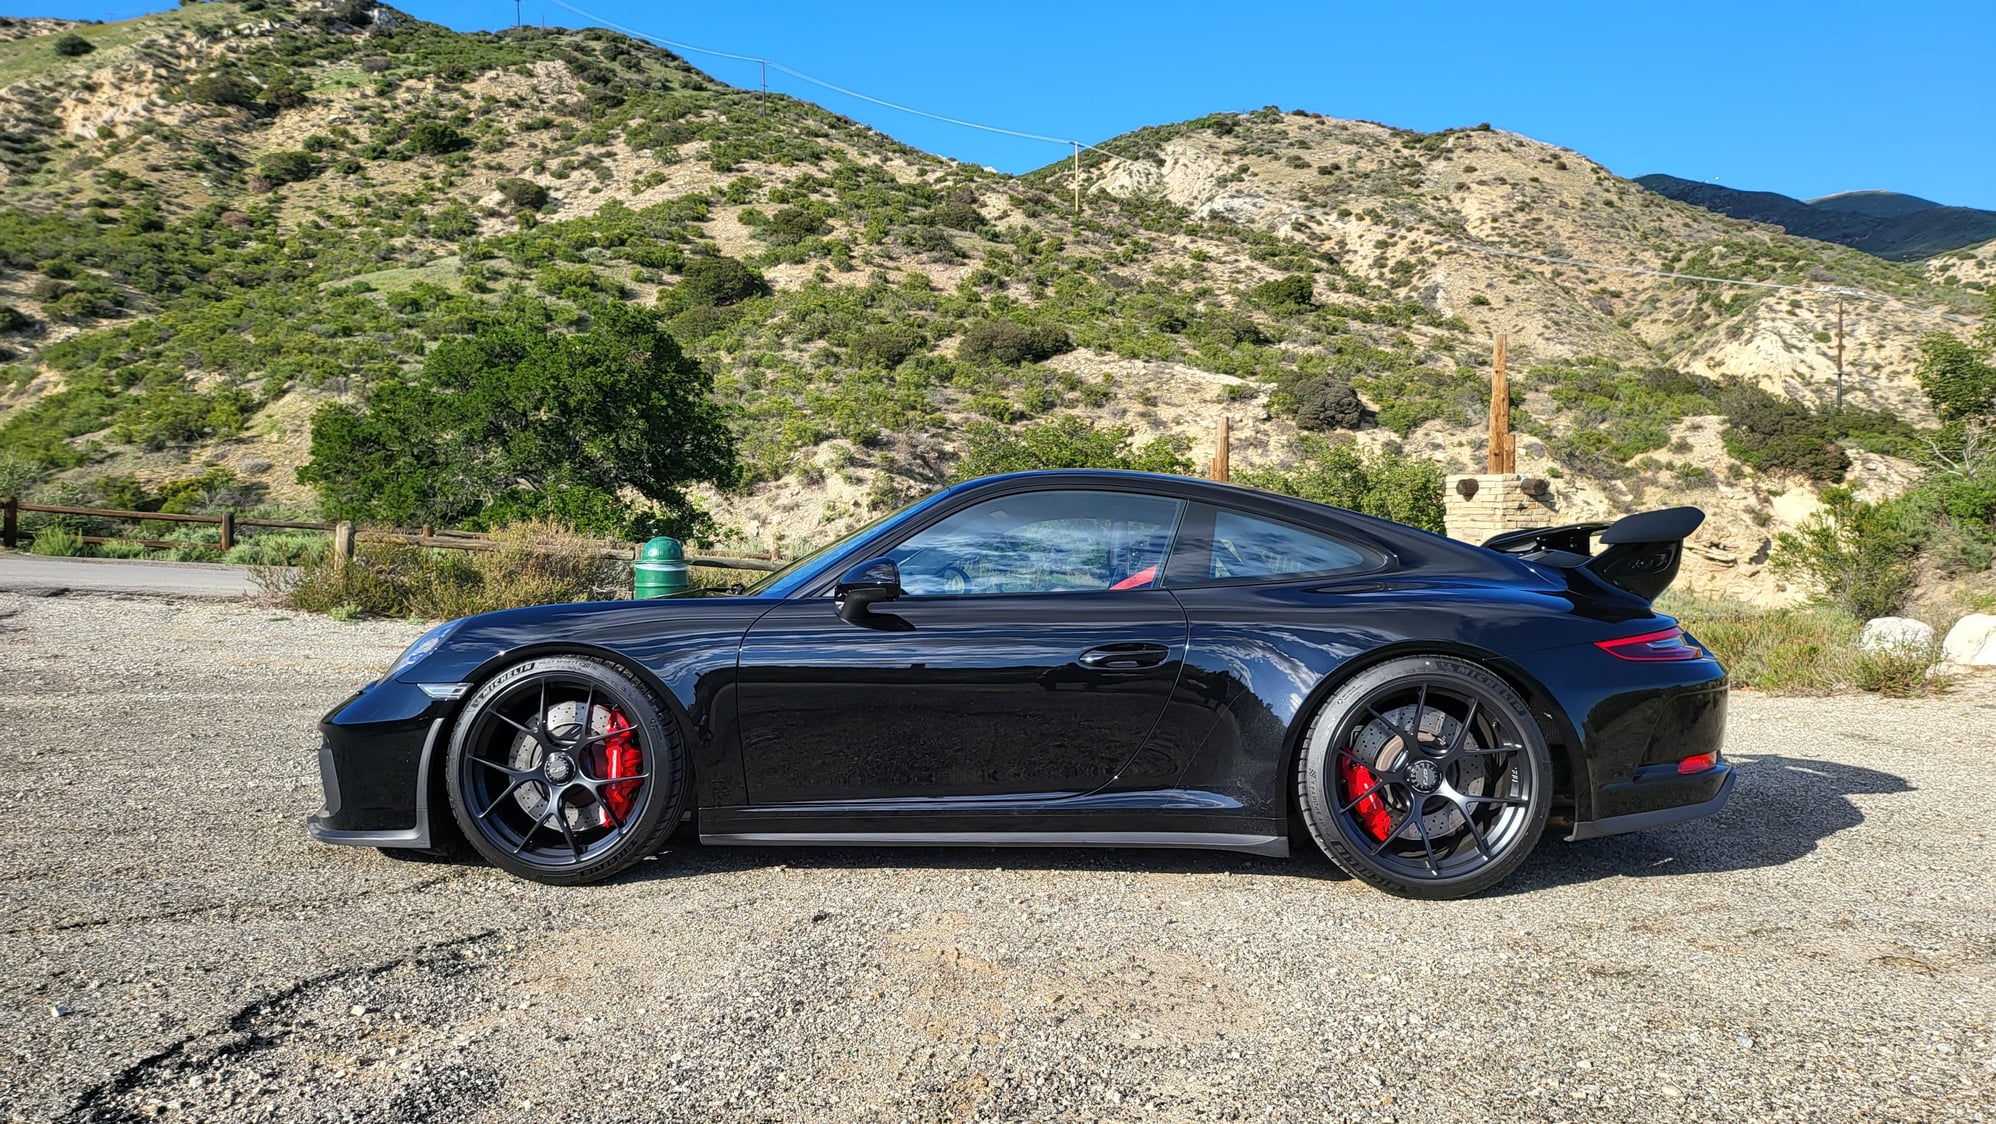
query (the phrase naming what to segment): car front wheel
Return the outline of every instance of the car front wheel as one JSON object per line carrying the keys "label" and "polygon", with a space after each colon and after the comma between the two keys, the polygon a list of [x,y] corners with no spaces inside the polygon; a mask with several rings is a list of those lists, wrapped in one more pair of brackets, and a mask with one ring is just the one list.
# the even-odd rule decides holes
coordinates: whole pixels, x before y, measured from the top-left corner
{"label": "car front wheel", "polygon": [[658,696],[628,671],[606,662],[582,657],[554,656],[525,660],[497,674],[472,696],[455,726],[446,762],[450,808],[465,837],[487,860],[515,875],[550,884],[579,884],[607,878],[660,849],[679,820],[689,791],[683,750]]}

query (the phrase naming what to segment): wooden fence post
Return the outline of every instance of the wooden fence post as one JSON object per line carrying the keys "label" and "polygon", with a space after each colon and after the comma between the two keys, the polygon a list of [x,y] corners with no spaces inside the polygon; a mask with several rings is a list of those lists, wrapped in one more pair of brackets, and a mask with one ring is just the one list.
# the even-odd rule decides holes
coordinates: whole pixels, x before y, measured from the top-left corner
{"label": "wooden fence post", "polygon": [[0,543],[10,549],[16,546],[18,535],[18,513],[19,501],[17,497],[10,496],[0,501]]}
{"label": "wooden fence post", "polygon": [[342,565],[353,558],[355,549],[355,537],[353,523],[346,521],[340,521],[333,526],[333,557],[336,565]]}
{"label": "wooden fence post", "polygon": [[1230,482],[1230,417],[1222,417],[1216,447],[1216,452],[1211,465],[1210,478],[1217,482]]}
{"label": "wooden fence post", "polygon": [[225,553],[232,549],[235,543],[234,511],[226,508],[220,515],[220,550]]}

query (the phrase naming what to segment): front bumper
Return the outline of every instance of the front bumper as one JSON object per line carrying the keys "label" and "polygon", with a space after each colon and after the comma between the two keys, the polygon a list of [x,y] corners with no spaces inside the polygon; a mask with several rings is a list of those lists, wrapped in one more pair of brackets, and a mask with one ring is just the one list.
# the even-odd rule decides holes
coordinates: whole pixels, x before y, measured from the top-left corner
{"label": "front bumper", "polygon": [[339,705],[320,722],[319,760],[325,807],[306,822],[307,833],[318,842],[345,845],[419,849],[433,847],[431,780],[444,752],[449,703],[431,698],[417,686],[390,681],[370,685]]}

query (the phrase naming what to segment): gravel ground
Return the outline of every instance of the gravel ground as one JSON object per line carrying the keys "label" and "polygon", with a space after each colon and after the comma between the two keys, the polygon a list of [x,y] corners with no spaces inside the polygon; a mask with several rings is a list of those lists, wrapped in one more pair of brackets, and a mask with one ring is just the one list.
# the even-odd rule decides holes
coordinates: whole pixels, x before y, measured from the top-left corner
{"label": "gravel ground", "polygon": [[1176,852],[735,850],[680,843],[608,886],[543,889],[480,866],[426,865],[307,842],[300,821],[318,805],[313,721],[420,630],[402,622],[343,624],[230,604],[0,594],[0,932],[0,1110],[15,1120],[897,1120],[901,1119],[1996,1120],[1995,683],[1973,682],[1936,701],[1736,698],[1730,750],[1744,774],[1728,811],[1696,825],[1574,846],[1549,840],[1519,876],[1487,897],[1444,905],[1398,901],[1336,877],[1326,863]]}

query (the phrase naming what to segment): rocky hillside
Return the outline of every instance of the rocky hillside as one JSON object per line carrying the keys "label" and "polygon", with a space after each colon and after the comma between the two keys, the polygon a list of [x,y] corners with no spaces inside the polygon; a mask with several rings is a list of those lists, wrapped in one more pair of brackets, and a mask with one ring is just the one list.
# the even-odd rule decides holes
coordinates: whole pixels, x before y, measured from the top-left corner
{"label": "rocky hillside", "polygon": [[[1579,154],[1485,126],[1427,134],[1272,109],[1140,130],[1085,155],[1078,215],[1069,165],[1015,178],[924,154],[811,104],[724,87],[669,53],[606,31],[452,32],[362,0],[201,3],[115,25],[0,24],[0,451],[56,491],[82,495],[108,474],[161,482],[224,466],[273,501],[308,506],[313,496],[295,482],[313,408],[401,377],[471,313],[515,293],[544,301],[572,322],[590,300],[663,301],[687,350],[710,365],[739,430],[747,482],[705,501],[736,542],[800,546],[935,484],[956,462],[966,425],[1076,413],[1148,436],[1179,433],[1203,460],[1221,415],[1234,419],[1236,464],[1281,464],[1296,456],[1297,401],[1328,382],[1357,388],[1367,412],[1350,436],[1470,469],[1480,458],[1491,335],[1509,333],[1524,468],[1558,478],[1559,515],[1629,509],[1668,495],[1716,511],[1700,542],[1714,582],[1769,597],[1781,592],[1761,568],[1769,533],[1810,510],[1807,481],[1735,458],[1723,436],[1738,410],[1791,399],[1820,406],[1834,397],[1834,300],[1816,292],[1723,286],[1658,276],[1667,272],[1862,289],[1904,304],[1851,303],[1847,324],[1848,404],[1875,411],[1840,430],[1859,487],[1891,490],[1907,476],[1905,420],[1931,422],[1909,375],[1919,335],[1940,325],[1913,306],[1978,313],[1984,276],[1941,276],[1676,203],[1616,177]],[[1004,355],[960,345],[989,321],[1010,321],[1054,345]],[[748,265],[740,292],[710,292],[719,258]]]}
{"label": "rocky hillside", "polygon": [[1779,226],[1791,234],[1840,244],[1893,260],[1918,261],[1996,237],[1996,212],[1941,204],[1906,194],[1883,191],[1853,191],[1806,201],[1771,192],[1747,191],[1659,174],[1639,177],[1634,181],[1657,193],[1736,218]]}

